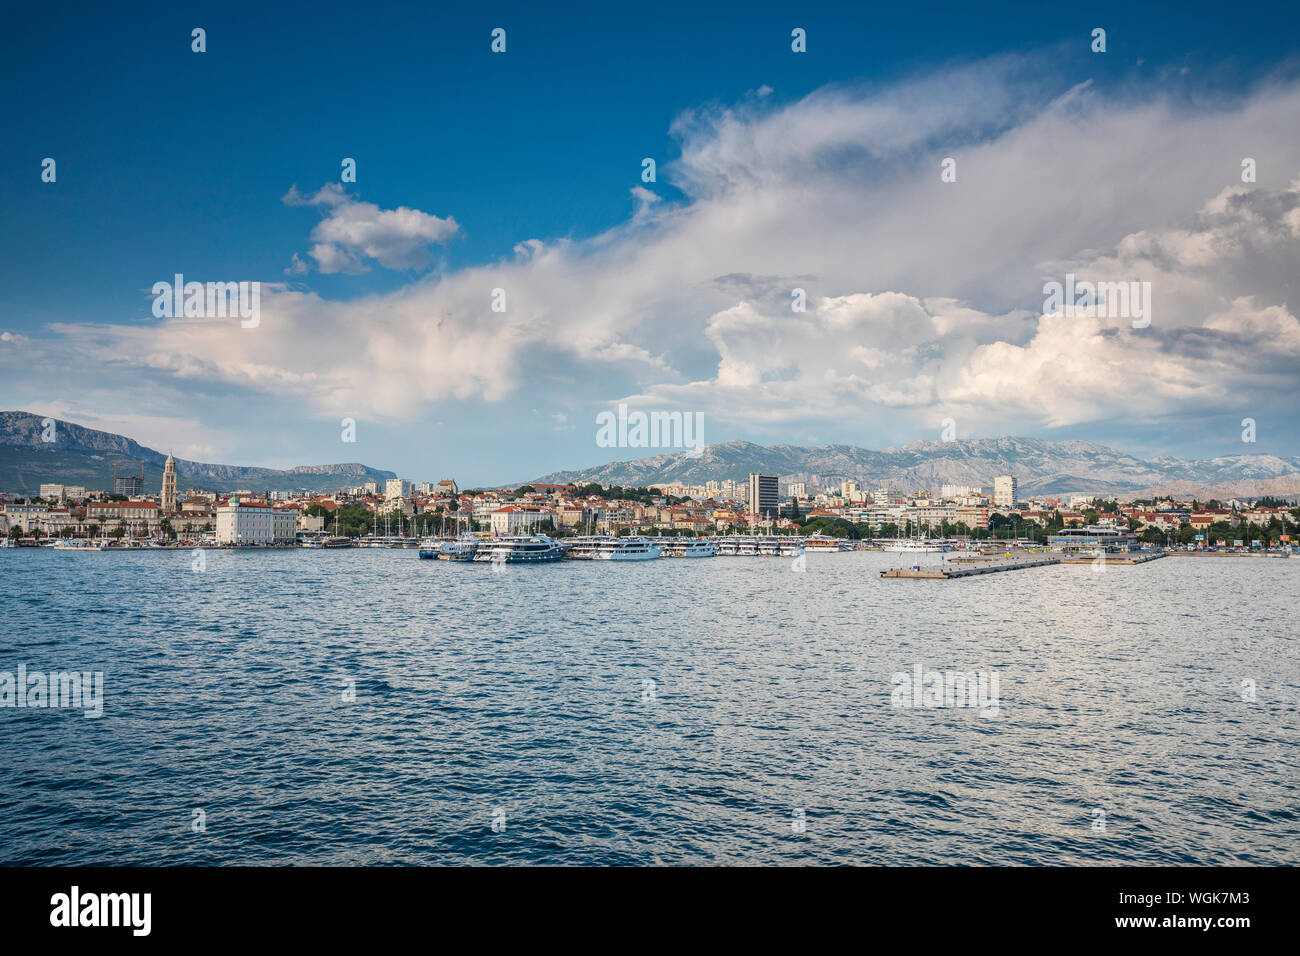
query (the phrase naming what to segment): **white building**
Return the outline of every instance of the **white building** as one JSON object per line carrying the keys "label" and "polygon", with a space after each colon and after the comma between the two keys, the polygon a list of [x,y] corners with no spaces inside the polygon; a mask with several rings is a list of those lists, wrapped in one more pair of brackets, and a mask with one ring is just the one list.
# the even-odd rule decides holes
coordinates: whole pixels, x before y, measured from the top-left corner
{"label": "white building", "polygon": [[998,507],[1014,507],[1017,501],[1018,485],[1016,478],[1011,475],[997,475],[994,480],[994,505]]}
{"label": "white building", "polygon": [[276,509],[267,504],[242,502],[237,496],[231,498],[229,504],[217,509],[216,538],[218,543],[253,545],[267,545],[294,540],[299,511],[295,508]]}
{"label": "white building", "polygon": [[408,480],[399,478],[394,478],[386,480],[385,493],[385,499],[405,498],[409,497],[411,493],[411,484]]}
{"label": "white building", "polygon": [[516,534],[529,532],[548,520],[554,523],[557,516],[555,511],[528,505],[510,505],[491,512],[490,519],[490,529],[493,533],[504,534]]}
{"label": "white building", "polygon": [[791,497],[798,498],[802,498],[806,496],[806,485],[802,482],[791,483],[787,487],[787,494]]}

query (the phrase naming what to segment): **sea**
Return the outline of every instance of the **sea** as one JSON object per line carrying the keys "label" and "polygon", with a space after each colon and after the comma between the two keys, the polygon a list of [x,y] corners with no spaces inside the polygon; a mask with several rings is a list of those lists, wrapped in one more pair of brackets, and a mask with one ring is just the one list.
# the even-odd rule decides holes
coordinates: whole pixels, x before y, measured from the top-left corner
{"label": "sea", "polygon": [[[1051,566],[943,581],[881,579],[898,555],[866,552],[513,566],[419,560],[414,550],[235,550],[96,553],[11,548],[0,551],[0,677],[12,675],[8,700],[0,699],[0,863],[12,865],[1294,865],[1300,862],[1299,559],[1173,556],[1137,566]],[[96,706],[17,706],[19,668],[36,684],[53,672],[102,675]]]}

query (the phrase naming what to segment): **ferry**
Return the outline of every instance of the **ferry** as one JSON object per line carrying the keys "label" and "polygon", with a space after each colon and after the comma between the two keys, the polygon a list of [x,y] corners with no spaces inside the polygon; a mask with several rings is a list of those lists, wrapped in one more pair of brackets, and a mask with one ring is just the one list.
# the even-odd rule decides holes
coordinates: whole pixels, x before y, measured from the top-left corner
{"label": "ferry", "polygon": [[727,556],[769,556],[794,557],[804,553],[804,539],[797,536],[772,535],[768,536],[730,535],[717,539],[717,554]]}
{"label": "ferry", "polygon": [[353,541],[350,537],[334,535],[326,538],[321,542],[321,546],[325,548],[348,548],[353,547]]}
{"label": "ferry", "polygon": [[840,552],[853,550],[852,542],[847,540],[819,534],[814,534],[805,539],[804,548],[808,551],[821,551]]}
{"label": "ferry", "polygon": [[552,562],[561,560],[564,556],[564,550],[558,542],[546,535],[503,536],[487,539],[478,545],[472,560],[479,562],[493,562],[507,564],[527,564]]}
{"label": "ferry", "polygon": [[652,560],[660,558],[663,548],[658,544],[645,536],[591,536],[575,538],[566,543],[566,557],[581,560],[610,560],[619,561]]}
{"label": "ferry", "polygon": [[886,550],[903,554],[938,553],[947,552],[953,550],[951,545],[945,541],[925,538],[912,538],[908,539],[899,539]]}
{"label": "ferry", "polygon": [[707,538],[665,537],[653,538],[655,544],[661,548],[662,557],[681,558],[689,558],[712,557],[718,555],[718,545],[716,541]]}

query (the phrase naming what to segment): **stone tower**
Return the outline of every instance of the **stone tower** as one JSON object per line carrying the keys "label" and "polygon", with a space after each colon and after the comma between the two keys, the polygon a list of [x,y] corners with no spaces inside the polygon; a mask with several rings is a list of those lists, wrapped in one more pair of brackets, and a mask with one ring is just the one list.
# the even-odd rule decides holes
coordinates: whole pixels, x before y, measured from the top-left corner
{"label": "stone tower", "polygon": [[177,505],[177,478],[174,457],[169,454],[165,464],[162,480],[161,499],[161,512],[166,513],[172,513],[176,511]]}

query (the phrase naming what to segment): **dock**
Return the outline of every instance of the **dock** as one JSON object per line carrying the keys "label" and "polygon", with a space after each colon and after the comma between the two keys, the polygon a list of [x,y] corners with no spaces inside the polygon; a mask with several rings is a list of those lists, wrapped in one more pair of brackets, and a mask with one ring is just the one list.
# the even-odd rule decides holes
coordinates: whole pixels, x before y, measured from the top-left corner
{"label": "dock", "polygon": [[[1073,565],[1098,564],[1096,556],[1035,552],[1027,555],[1011,557],[967,556],[955,557],[940,565],[917,566],[880,571],[882,578],[931,579],[946,579],[1059,564]],[[1120,552],[1105,555],[1103,565],[1138,565],[1165,557],[1169,552]]]}
{"label": "dock", "polygon": [[[1106,554],[1103,564],[1108,565],[1133,565],[1140,564],[1166,557],[1168,552],[1159,552]],[[1070,556],[1062,560],[1062,564],[1098,564],[1096,556]]]}
{"label": "dock", "polygon": [[992,558],[985,560],[970,558],[961,561],[959,567],[956,561],[940,565],[920,566],[884,570],[880,572],[882,578],[933,579],[949,579],[1058,564],[1063,560],[1060,556],[1041,554],[1012,558]]}

